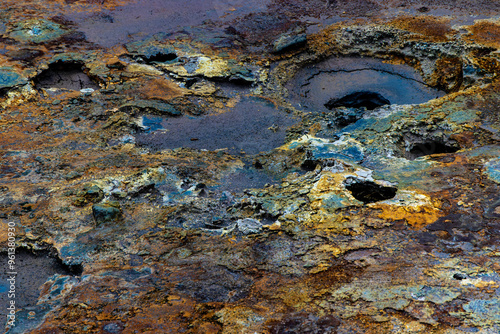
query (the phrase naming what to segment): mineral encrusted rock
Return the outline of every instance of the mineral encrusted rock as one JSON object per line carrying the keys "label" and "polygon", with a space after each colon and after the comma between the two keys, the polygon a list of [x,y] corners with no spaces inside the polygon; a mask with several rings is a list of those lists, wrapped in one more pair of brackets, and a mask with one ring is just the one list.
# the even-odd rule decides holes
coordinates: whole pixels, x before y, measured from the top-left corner
{"label": "mineral encrusted rock", "polygon": [[0,3],[0,261],[0,317],[6,319],[6,280],[10,226],[15,225],[19,293],[26,292],[16,300],[16,326],[3,331],[10,333],[500,333],[500,143],[500,40],[499,3],[494,1],[325,1],[227,1],[75,0],[57,1],[5,0]]}

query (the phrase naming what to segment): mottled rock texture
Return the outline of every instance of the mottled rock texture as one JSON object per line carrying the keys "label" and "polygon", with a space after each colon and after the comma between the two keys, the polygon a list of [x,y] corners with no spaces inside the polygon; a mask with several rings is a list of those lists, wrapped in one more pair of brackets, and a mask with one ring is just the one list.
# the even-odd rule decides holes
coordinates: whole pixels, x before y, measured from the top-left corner
{"label": "mottled rock texture", "polygon": [[[500,72],[500,4],[496,1],[424,1],[226,0],[209,1],[109,0],[5,0],[0,3],[0,275],[3,279],[8,270],[9,226],[15,224],[19,294],[15,327],[1,329],[8,333],[500,333],[500,84],[497,77]],[[7,304],[0,306],[0,323],[6,320]],[[1,295],[10,287],[0,283]]]}

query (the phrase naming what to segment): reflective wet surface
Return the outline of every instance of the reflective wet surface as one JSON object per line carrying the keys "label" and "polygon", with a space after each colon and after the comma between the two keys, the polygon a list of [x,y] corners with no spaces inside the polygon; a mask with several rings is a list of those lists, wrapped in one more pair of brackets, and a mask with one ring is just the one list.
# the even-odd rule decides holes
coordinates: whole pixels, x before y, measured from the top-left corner
{"label": "reflective wet surface", "polygon": [[443,96],[445,93],[436,89],[428,87],[416,70],[407,65],[392,65],[381,60],[362,58],[344,58],[340,57],[330,59],[301,69],[294,78],[287,86],[291,99],[295,101],[298,107],[302,107],[309,111],[326,111],[328,102],[337,100],[357,92],[365,91],[378,94],[393,104],[419,104]]}
{"label": "reflective wet surface", "polygon": [[190,148],[212,150],[224,150],[233,154],[254,154],[273,149],[284,144],[285,134],[286,129],[297,121],[283,109],[277,107],[265,99],[248,97],[243,97],[242,101],[238,102],[232,110],[216,115],[210,115],[195,117],[163,118],[159,117],[153,118],[147,116],[144,125],[157,130],[151,133],[137,135],[137,144],[153,150],[172,149],[184,147]]}

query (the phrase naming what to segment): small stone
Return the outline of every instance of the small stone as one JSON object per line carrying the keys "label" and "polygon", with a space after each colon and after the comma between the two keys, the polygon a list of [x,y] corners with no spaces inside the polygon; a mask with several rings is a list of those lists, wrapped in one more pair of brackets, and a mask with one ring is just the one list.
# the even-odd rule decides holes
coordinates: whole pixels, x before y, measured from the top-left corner
{"label": "small stone", "polygon": [[236,222],[239,230],[244,234],[249,235],[247,234],[252,234],[259,233],[262,229],[263,226],[261,222],[255,219],[249,218],[244,218],[246,219],[241,219]]}
{"label": "small stone", "polygon": [[262,227],[268,228],[268,229],[273,231],[281,229],[281,223],[278,221],[274,222],[273,224],[269,225],[265,225]]}
{"label": "small stone", "polygon": [[94,91],[94,89],[92,88],[84,88],[80,90],[81,93],[86,96],[91,95]]}
{"label": "small stone", "polygon": [[107,333],[113,333],[113,334],[117,333],[121,333],[123,329],[123,326],[117,323],[109,323],[103,327],[104,332]]}
{"label": "small stone", "polygon": [[103,223],[117,220],[121,216],[121,211],[120,206],[118,202],[108,202],[106,203],[94,204],[92,207],[93,216],[96,221],[97,225],[99,225]]}

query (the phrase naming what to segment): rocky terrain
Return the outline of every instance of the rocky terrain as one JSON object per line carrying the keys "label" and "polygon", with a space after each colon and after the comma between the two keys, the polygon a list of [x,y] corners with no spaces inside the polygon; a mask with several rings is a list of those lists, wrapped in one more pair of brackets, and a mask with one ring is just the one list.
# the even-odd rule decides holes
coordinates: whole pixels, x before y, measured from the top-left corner
{"label": "rocky terrain", "polygon": [[444,333],[500,333],[500,20],[499,1],[262,0],[3,0],[0,5],[0,314],[5,321],[7,313],[9,226],[15,224],[17,284],[15,326],[5,327],[5,333]]}

